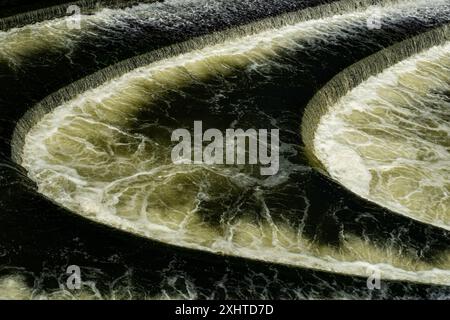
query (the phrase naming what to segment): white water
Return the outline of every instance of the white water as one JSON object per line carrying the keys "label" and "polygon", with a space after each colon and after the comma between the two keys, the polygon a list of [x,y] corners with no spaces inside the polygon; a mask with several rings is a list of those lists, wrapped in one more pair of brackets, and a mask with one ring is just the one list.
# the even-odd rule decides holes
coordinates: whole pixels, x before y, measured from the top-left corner
{"label": "white water", "polygon": [[448,96],[450,88],[450,43],[443,46],[439,46],[395,65],[379,75],[372,77],[349,93],[322,118],[316,132],[314,144],[316,156],[322,161],[332,177],[351,190],[365,198],[411,218],[450,230],[450,104]]}

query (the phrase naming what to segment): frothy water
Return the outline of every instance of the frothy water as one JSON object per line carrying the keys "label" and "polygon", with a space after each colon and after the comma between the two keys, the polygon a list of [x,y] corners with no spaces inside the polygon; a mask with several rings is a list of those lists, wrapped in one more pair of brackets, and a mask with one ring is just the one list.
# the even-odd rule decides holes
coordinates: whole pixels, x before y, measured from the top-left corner
{"label": "frothy water", "polygon": [[450,230],[450,97],[450,43],[446,43],[392,66],[379,75],[372,77],[346,95],[322,117],[315,134],[315,154],[324,165],[332,177],[354,192],[385,207],[417,220]]}
{"label": "frothy water", "polygon": [[[252,168],[242,167],[172,165],[170,158],[171,145],[170,138],[170,115],[162,122],[142,118],[145,111],[159,108],[166,104],[170,107],[170,94],[188,95],[186,90],[193,85],[207,86],[213,82],[228,78],[239,72],[263,72],[264,68],[284,68],[276,59],[283,55],[301,50],[307,42],[319,42],[324,37],[363,27],[374,12],[392,20],[399,19],[405,15],[427,17],[447,7],[445,1],[431,8],[424,2],[414,2],[418,7],[406,2],[395,6],[375,7],[322,19],[294,24],[225,42],[153,63],[135,70],[88,91],[61,105],[45,116],[26,135],[21,164],[28,170],[29,177],[37,182],[40,192],[65,207],[94,220],[153,239],[180,246],[220,253],[341,273],[366,276],[372,272],[367,267],[378,266],[384,279],[397,279],[438,284],[450,284],[450,255],[445,251],[431,263],[417,256],[405,254],[394,247],[378,245],[347,233],[340,246],[320,244],[304,236],[302,228],[274,218],[266,203],[264,190],[281,186],[295,172],[308,169],[290,162],[288,155],[293,146],[282,145],[282,174],[266,179],[254,174]],[[206,98],[212,101],[233,93],[225,91]]]}

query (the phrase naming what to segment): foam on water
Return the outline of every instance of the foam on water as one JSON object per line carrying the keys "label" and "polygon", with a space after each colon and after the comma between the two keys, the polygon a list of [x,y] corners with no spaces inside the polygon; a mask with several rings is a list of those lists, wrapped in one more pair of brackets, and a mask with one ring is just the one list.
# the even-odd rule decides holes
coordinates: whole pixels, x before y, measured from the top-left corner
{"label": "foam on water", "polygon": [[[29,177],[37,182],[40,192],[67,208],[100,222],[153,239],[176,245],[208,251],[341,273],[365,276],[373,272],[369,267],[378,266],[384,279],[397,279],[437,284],[450,284],[450,254],[445,252],[431,263],[423,261],[420,257],[406,254],[395,247],[376,245],[368,241],[347,235],[340,247],[321,245],[304,237],[296,227],[273,220],[258,189],[265,183],[236,167],[173,165],[170,159],[171,146],[168,135],[165,141],[132,132],[141,110],[154,107],[164,101],[164,96],[174,90],[179,91],[193,82],[207,82],[212,76],[226,76],[238,69],[252,68],[271,63],[270,59],[286,51],[302,48],[302,41],[321,40],[323,36],[363,26],[374,12],[393,19],[408,15],[431,15],[430,11],[420,11],[418,7],[428,8],[427,3],[414,1],[392,6],[370,8],[322,19],[294,24],[225,42],[152,63],[109,81],[95,89],[91,89],[58,107],[43,117],[26,135],[21,164],[28,170]],[[242,212],[229,212],[231,217],[221,220],[219,226],[208,223],[199,213],[202,202],[226,195],[238,199],[247,189],[252,189],[252,207],[243,206]],[[272,179],[271,186],[281,182]],[[437,12],[443,8],[436,4]]]}
{"label": "foam on water", "polygon": [[417,220],[450,230],[450,99],[450,42],[424,52],[391,67],[352,90],[322,118],[315,134],[315,154],[324,165],[332,177],[354,192],[385,207]]}

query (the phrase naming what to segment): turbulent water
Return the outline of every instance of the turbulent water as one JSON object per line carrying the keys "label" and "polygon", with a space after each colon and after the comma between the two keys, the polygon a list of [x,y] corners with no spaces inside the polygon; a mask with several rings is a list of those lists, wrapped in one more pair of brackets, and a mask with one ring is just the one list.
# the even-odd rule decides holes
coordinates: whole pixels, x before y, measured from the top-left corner
{"label": "turbulent water", "polygon": [[[282,201],[282,196],[292,183],[291,175],[309,169],[295,161],[295,145],[286,142],[282,144],[281,174],[264,179],[251,167],[173,165],[170,158],[171,147],[170,134],[179,125],[189,128],[189,112],[182,123],[178,118],[197,103],[197,116],[209,126],[221,128],[223,119],[220,114],[213,115],[216,108],[232,108],[233,125],[247,126],[259,124],[246,116],[252,112],[267,117],[271,126],[279,127],[287,118],[264,115],[264,107],[253,102],[247,106],[250,110],[240,110],[242,106],[219,102],[233,95],[242,81],[248,81],[257,75],[262,77],[258,86],[273,82],[272,74],[287,68],[306,44],[313,42],[320,44],[324,36],[332,38],[364,27],[368,19],[375,13],[394,21],[404,16],[429,17],[432,13],[448,9],[446,2],[439,3],[432,9],[424,2],[418,2],[416,7],[407,2],[395,5],[351,12],[327,18],[298,23],[225,42],[159,61],[137,69],[80,95],[46,115],[27,133],[23,153],[23,165],[32,179],[38,183],[40,192],[68,208],[92,219],[171,244],[232,255],[341,273],[363,275],[370,274],[369,266],[377,265],[386,279],[398,279],[440,284],[450,284],[450,255],[446,249],[430,264],[414,254],[400,252],[395,245],[380,246],[350,233],[344,233],[337,246],[315,241],[302,233],[302,223],[296,224],[280,217],[279,208],[271,210],[266,201]],[[213,114],[205,117],[202,113]]]}
{"label": "turbulent water", "polygon": [[[395,65],[381,74],[371,78],[350,92],[337,104],[331,107],[328,114],[321,119],[315,135],[315,153],[327,169],[331,176],[356,193],[379,204],[412,218],[450,230],[450,150],[449,127],[450,51],[450,43],[446,43]],[[351,168],[346,165],[352,163]]]}
{"label": "turbulent water", "polygon": [[[448,298],[450,291],[450,235],[448,231],[448,171],[449,43],[443,43],[439,27],[450,22],[449,1],[404,0],[282,1],[171,0],[119,8],[105,8],[81,16],[80,28],[73,28],[73,17],[51,19],[0,32],[0,85],[5,89],[0,96],[2,108],[0,132],[0,209],[0,298],[39,299],[199,299],[418,298]],[[171,159],[173,129],[184,128],[193,131],[194,121],[203,120],[203,128],[280,129],[280,169],[276,176],[261,176],[258,165],[175,165]],[[394,57],[402,63],[388,63],[375,55],[371,64],[388,67],[364,75],[347,73],[354,79],[334,88],[343,99],[326,107],[314,120],[303,116],[306,104],[335,75],[361,59],[396,43],[409,49]],[[74,264],[82,266],[82,290],[74,291],[66,288],[66,266]],[[366,279],[377,270],[383,282],[380,290],[368,290]],[[314,147],[304,142],[302,119],[313,125]],[[313,157],[318,158],[333,180],[314,168]],[[347,84],[364,80],[369,79],[356,87]],[[429,39],[418,34],[431,31]]]}
{"label": "turbulent water", "polygon": [[275,2],[267,0],[247,1],[236,1],[182,0],[172,0],[159,3],[145,3],[122,9],[103,8],[92,14],[82,14],[77,17],[65,17],[36,23],[0,32],[0,62],[6,62],[11,66],[17,68],[29,58],[39,53],[52,51],[61,52],[70,57],[72,53],[87,37],[100,48],[106,39],[114,38],[126,33],[128,37],[137,41],[158,41],[162,38],[166,41],[179,38],[179,33],[192,34],[202,31],[202,27],[206,25],[222,24],[231,26],[247,19],[260,16],[262,17],[306,6],[309,1],[299,2],[286,0]]}

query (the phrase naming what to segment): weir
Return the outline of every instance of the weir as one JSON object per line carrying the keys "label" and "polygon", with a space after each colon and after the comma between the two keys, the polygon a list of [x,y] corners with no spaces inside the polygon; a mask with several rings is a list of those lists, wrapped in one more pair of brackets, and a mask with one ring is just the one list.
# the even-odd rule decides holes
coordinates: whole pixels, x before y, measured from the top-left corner
{"label": "weir", "polygon": [[[266,34],[252,33],[255,25],[223,34],[216,34],[187,42],[132,59],[88,77],[50,96],[29,112],[18,124],[13,139],[13,158],[17,163],[24,164],[41,189],[49,181],[62,181],[61,186],[67,186],[72,193],[63,195],[71,198],[74,188],[88,186],[83,192],[75,195],[84,201],[80,204],[61,200],[63,205],[96,221],[104,223],[160,241],[201,250],[339,273],[366,276],[368,267],[375,263],[382,269],[384,278],[448,285],[448,255],[444,251],[439,262],[442,269],[436,270],[436,265],[406,257],[399,257],[388,248],[373,246],[348,234],[342,248],[317,244],[303,238],[298,239],[295,227],[274,221],[264,204],[261,192],[255,192],[253,201],[260,207],[263,218],[260,224],[245,215],[234,220],[232,225],[224,226],[233,236],[221,234],[196,216],[192,208],[197,192],[192,189],[192,183],[210,182],[215,186],[230,188],[231,195],[242,193],[240,187],[227,177],[226,171],[220,171],[187,168],[175,169],[170,164],[157,162],[139,172],[133,172],[133,164],[122,162],[131,159],[153,159],[145,146],[147,140],[128,132],[127,128],[141,107],[159,102],[157,94],[169,89],[181,89],[192,79],[207,83],[211,75],[231,72],[226,66],[245,69],[254,61],[270,64],[269,58],[278,47],[290,49],[300,47],[293,42],[322,36],[314,31],[333,22],[338,26],[347,23],[351,25],[351,18],[362,22],[373,13],[359,10],[353,15],[346,12],[339,16],[303,24],[286,25],[275,30],[269,29]],[[109,170],[110,173],[119,175],[118,180],[99,175],[99,181],[91,181],[99,171],[95,164],[96,160],[105,161],[104,155],[96,150],[96,142],[101,141],[103,133],[112,139],[111,145],[115,144],[114,138],[119,136],[116,152],[124,154],[120,147],[125,140],[133,151],[128,159],[123,157],[116,163],[116,157],[106,158],[121,170]],[[50,153],[61,154],[59,147],[73,152],[63,151],[63,156],[86,152],[93,155],[92,161],[81,155],[79,170],[73,177],[61,175],[47,181],[45,177],[54,174],[65,160],[57,159],[55,167]],[[166,213],[157,206],[148,217],[144,208],[143,217],[136,216],[142,212],[130,210],[128,203],[139,202],[144,195],[164,198],[173,201],[177,209]],[[192,229],[179,234],[172,232],[171,227],[188,224]],[[296,13],[295,17],[323,16],[323,11],[317,13],[310,8],[308,15]],[[326,6],[329,15],[343,9],[334,3]],[[79,148],[80,139],[90,139],[90,148]],[[183,198],[173,189],[177,185],[185,186]],[[83,198],[98,191],[99,198]],[[118,203],[123,195],[131,201]],[[248,177],[250,190],[255,180]],[[113,207],[113,214],[102,209]],[[75,136],[84,125],[81,137]],[[63,170],[69,175],[77,170]],[[305,36],[306,31],[311,32],[314,36]],[[253,35],[251,41],[243,35]],[[49,188],[46,196],[53,197]],[[402,13],[405,7],[399,7],[398,11]],[[67,143],[61,143],[68,135]],[[119,217],[116,212],[126,214]],[[92,131],[92,124],[98,129]],[[43,167],[38,166],[47,160]],[[89,172],[85,176],[80,172]]]}
{"label": "weir", "polygon": [[311,20],[323,19],[348,12],[361,12],[375,5],[389,6],[402,3],[408,5],[409,1],[399,0],[344,0],[314,7],[309,7],[296,12],[291,12],[268,18],[246,25],[231,28],[227,30],[202,36],[153,51],[121,62],[101,70],[85,78],[78,80],[50,95],[35,106],[29,109],[23,117],[19,120],[12,136],[11,146],[13,162],[21,163],[21,156],[24,137],[30,128],[55,107],[74,98],[79,94],[133,70],[163,59],[167,59],[179,55],[236,39],[246,37],[269,30],[288,26]]}
{"label": "weir", "polygon": [[[287,12],[296,11],[309,6],[316,6],[322,4],[323,0],[308,0],[300,2],[289,0],[284,0],[274,3],[269,0],[264,0],[233,2],[218,0],[211,2],[204,0],[189,0],[185,1],[169,0],[162,3],[153,3],[154,1],[143,1],[138,3],[127,1],[120,2],[121,5],[108,5],[95,4],[96,10],[89,10],[93,5],[85,2],[85,10],[82,2],[75,4],[80,6],[80,14],[75,22],[72,17],[51,18],[5,31],[0,33],[0,62],[8,61],[11,66],[17,66],[27,57],[71,47],[77,48],[84,39],[91,37],[91,41],[97,41],[105,34],[111,36],[121,32],[122,28],[131,29],[135,31],[130,38],[138,36],[140,28],[150,28],[172,31],[171,27],[164,19],[178,19],[184,26],[186,34],[203,34],[202,29],[210,23],[213,30],[219,30]],[[204,20],[197,22],[192,16],[192,10],[204,9]],[[144,32],[140,35],[145,39],[149,36],[158,36],[156,42],[160,41],[161,34]],[[242,14],[238,16],[228,13],[242,10]],[[174,34],[163,36],[170,39]],[[92,38],[93,34],[97,35],[96,39]],[[28,15],[33,16],[33,13],[24,13]],[[59,6],[61,11],[65,6]],[[171,12],[176,8],[177,12]],[[272,14],[265,11],[269,10]]]}
{"label": "weir", "polygon": [[19,28],[27,25],[52,19],[61,18],[72,14],[67,12],[68,7],[74,5],[79,6],[81,10],[81,14],[92,14],[103,8],[122,8],[139,3],[149,3],[159,1],[157,0],[145,0],[141,1],[131,0],[82,0],[78,1],[72,1],[65,4],[48,7],[19,14],[7,17],[0,18],[0,31],[6,31],[15,28]]}

